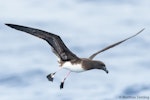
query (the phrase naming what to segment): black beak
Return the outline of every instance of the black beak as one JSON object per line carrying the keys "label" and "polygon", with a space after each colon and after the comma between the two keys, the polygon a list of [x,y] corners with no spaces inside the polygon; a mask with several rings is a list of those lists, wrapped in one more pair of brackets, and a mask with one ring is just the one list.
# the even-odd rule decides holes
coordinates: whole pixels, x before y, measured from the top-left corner
{"label": "black beak", "polygon": [[108,74],[109,72],[106,68],[105,66],[103,70]]}
{"label": "black beak", "polygon": [[109,72],[106,68],[105,72],[108,74]]}

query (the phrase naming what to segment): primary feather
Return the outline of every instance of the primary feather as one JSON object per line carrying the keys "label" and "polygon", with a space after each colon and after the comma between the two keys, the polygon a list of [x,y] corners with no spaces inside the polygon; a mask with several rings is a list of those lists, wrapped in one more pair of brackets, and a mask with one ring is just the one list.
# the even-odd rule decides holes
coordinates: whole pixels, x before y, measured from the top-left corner
{"label": "primary feather", "polygon": [[118,45],[132,38],[141,33],[144,29],[141,30],[137,33],[125,39],[113,44],[108,46],[101,50],[93,54],[89,57],[89,59],[93,59],[94,57],[100,53],[105,51]]}
{"label": "primary feather", "polygon": [[17,30],[19,30],[30,34],[43,39],[47,41],[52,47],[54,53],[63,61],[68,61],[74,59],[74,57],[77,57],[75,54],[70,51],[59,36],[52,33],[37,29],[29,27],[19,25],[11,24],[4,24],[6,25]]}

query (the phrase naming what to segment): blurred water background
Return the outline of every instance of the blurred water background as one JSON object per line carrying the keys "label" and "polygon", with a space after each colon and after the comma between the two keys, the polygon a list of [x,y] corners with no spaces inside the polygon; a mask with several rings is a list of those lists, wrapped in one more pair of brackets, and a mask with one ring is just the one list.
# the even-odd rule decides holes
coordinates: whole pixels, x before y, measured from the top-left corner
{"label": "blurred water background", "polygon": [[[141,96],[141,100],[150,100],[150,53],[149,55],[150,47],[150,34],[149,36],[150,28],[150,0],[44,0],[0,0],[0,100],[117,100],[124,99],[123,96],[132,96],[131,100]],[[109,71],[108,76],[104,71],[94,70],[81,73],[72,73],[67,79],[63,90],[59,90],[60,83],[68,70],[63,70],[57,73],[53,84],[46,79],[46,75],[57,70],[58,68],[56,57],[50,50],[51,50],[50,46],[44,41],[38,38],[10,28],[4,25],[4,23],[10,23],[23,25],[41,29],[57,34],[61,36],[66,45],[75,53],[80,57],[88,57],[93,53],[108,45],[118,41],[134,34],[143,28],[147,28],[140,35],[124,43],[97,56],[95,59],[104,61]]]}

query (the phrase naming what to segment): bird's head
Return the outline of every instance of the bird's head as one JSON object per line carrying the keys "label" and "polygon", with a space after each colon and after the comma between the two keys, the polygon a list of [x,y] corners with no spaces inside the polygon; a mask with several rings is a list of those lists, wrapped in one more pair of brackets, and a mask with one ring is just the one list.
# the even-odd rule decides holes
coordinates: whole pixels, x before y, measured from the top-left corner
{"label": "bird's head", "polygon": [[108,75],[108,70],[106,68],[105,64],[101,61],[92,61],[95,63],[93,65],[94,69],[99,69],[104,70]]}

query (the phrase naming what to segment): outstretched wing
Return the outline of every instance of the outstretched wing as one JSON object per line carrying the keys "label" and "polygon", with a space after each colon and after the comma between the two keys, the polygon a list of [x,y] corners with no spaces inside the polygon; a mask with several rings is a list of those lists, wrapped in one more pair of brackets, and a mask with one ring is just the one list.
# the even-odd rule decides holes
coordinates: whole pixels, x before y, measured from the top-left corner
{"label": "outstretched wing", "polygon": [[91,59],[92,59],[97,55],[102,52],[114,47],[128,40],[129,39],[133,38],[134,37],[143,31],[145,29],[140,30],[138,33],[137,33],[134,35],[127,38],[123,40],[118,42],[106,47],[103,49],[93,54],[88,58]]}
{"label": "outstretched wing", "polygon": [[41,30],[37,29],[24,26],[11,24],[4,24],[6,25],[17,30],[23,31],[30,34],[43,39],[47,41],[52,47],[54,53],[63,61],[68,61],[73,59],[77,57],[77,56],[70,51],[63,42],[60,37],[54,34]]}

